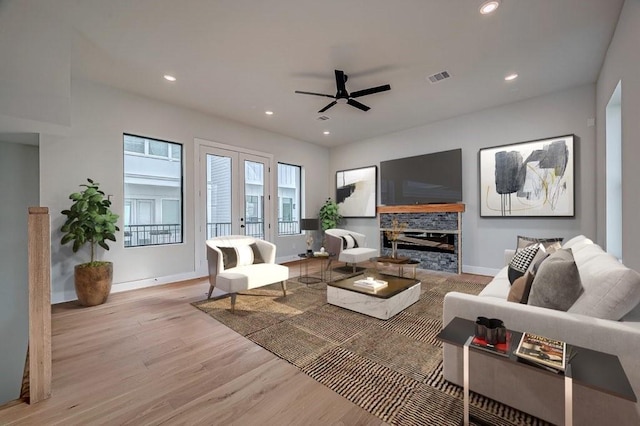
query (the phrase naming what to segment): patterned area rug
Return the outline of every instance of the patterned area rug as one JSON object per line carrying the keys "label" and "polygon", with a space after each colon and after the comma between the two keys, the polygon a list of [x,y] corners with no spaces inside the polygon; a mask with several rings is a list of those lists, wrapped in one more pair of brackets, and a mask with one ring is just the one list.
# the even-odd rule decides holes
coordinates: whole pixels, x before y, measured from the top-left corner
{"label": "patterned area rug", "polygon": [[[420,271],[418,278],[422,281],[422,293],[419,301],[390,320],[384,321],[326,304],[326,283],[305,285],[289,280],[287,297],[283,297],[279,284],[245,292],[237,296],[235,315],[230,312],[230,300],[199,301],[193,305],[249,339],[297,367],[314,379],[388,423],[402,425],[458,425],[462,416],[462,388],[444,381],[442,374],[442,345],[435,337],[441,330],[442,306],[444,295],[450,291],[478,294],[486,284],[466,280],[456,275],[430,274]],[[477,394],[471,393],[471,414],[491,425],[547,425],[538,419]]]}

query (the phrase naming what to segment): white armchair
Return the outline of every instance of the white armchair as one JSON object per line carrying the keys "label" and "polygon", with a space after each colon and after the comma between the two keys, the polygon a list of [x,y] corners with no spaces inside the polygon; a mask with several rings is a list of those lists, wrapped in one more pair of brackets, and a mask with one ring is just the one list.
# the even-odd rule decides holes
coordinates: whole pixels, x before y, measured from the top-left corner
{"label": "white armchair", "polygon": [[237,235],[231,235],[222,237],[215,237],[206,241],[210,288],[208,295],[208,299],[216,287],[228,293],[231,298],[231,311],[235,311],[236,294],[242,291],[280,282],[285,297],[286,295],[286,282],[289,276],[289,268],[275,263],[276,251],[276,246],[272,243],[247,236]]}
{"label": "white armchair", "polygon": [[341,262],[352,265],[354,274],[357,271],[356,264],[370,259],[378,255],[377,249],[367,248],[366,243],[366,236],[363,234],[343,229],[334,228],[325,230],[326,240],[326,249],[334,256],[331,260],[336,259]]}

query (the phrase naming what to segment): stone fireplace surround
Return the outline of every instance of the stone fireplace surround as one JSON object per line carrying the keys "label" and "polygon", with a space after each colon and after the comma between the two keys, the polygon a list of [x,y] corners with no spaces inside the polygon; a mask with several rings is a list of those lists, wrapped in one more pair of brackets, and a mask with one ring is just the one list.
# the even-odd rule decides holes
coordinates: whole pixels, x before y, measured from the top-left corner
{"label": "stone fireplace surround", "polygon": [[406,242],[401,238],[398,244],[398,255],[407,257],[420,261],[420,269],[425,269],[455,273],[461,273],[461,215],[465,210],[465,205],[461,203],[454,204],[435,204],[392,206],[378,206],[380,234],[380,248],[381,256],[391,256],[391,246],[385,236],[384,231],[390,229],[393,218],[397,218],[399,222],[409,224],[405,230],[407,234],[404,238]]}

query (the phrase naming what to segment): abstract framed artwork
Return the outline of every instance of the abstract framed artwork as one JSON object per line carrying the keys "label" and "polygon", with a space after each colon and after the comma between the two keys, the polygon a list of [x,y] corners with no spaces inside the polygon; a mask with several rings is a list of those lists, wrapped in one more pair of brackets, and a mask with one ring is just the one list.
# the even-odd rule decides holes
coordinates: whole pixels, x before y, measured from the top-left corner
{"label": "abstract framed artwork", "polygon": [[479,154],[480,196],[480,216],[485,217],[574,217],[574,135],[566,135],[558,137],[480,149]]}
{"label": "abstract framed artwork", "polygon": [[367,218],[376,217],[377,199],[377,166],[371,166],[362,168],[339,171],[336,172],[336,202],[338,205],[340,214],[344,217],[349,218]]}

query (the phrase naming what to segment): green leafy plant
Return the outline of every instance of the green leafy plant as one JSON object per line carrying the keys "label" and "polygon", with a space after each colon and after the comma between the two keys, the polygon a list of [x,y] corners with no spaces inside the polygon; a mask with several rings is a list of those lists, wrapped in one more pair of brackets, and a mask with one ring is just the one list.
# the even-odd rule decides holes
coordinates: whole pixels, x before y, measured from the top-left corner
{"label": "green leafy plant", "polygon": [[328,229],[335,228],[339,224],[342,219],[342,217],[339,212],[339,208],[337,204],[329,197],[324,204],[320,209],[319,214],[319,218],[321,222],[321,227],[323,231]]}
{"label": "green leafy plant", "polygon": [[89,184],[81,184],[85,189],[79,192],[72,193],[69,197],[73,202],[70,208],[61,212],[67,218],[61,229],[64,234],[61,240],[62,245],[73,241],[72,249],[74,253],[87,243],[90,243],[91,253],[89,265],[95,265],[103,263],[95,261],[95,248],[97,244],[106,250],[110,250],[106,240],[116,241],[115,234],[119,229],[116,224],[119,216],[110,211],[111,202],[99,187],[99,183],[87,178]]}

